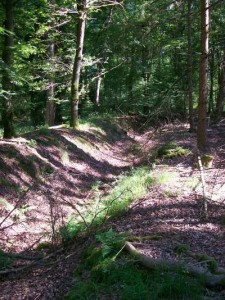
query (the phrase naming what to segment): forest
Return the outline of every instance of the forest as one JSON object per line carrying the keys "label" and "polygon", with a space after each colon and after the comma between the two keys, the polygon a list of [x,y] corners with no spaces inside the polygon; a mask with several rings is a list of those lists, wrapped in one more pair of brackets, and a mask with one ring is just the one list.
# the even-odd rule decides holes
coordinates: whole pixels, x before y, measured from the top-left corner
{"label": "forest", "polygon": [[13,0],[0,0],[0,292],[0,299],[172,299],[225,299],[225,260],[224,256],[225,222],[225,143],[225,33],[225,0]]}

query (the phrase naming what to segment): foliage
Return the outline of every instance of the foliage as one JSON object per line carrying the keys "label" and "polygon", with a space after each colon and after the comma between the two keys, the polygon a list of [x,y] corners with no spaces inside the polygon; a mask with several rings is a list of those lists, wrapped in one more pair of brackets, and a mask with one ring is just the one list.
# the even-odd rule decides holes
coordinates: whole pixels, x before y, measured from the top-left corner
{"label": "foliage", "polygon": [[[155,271],[150,272],[142,268],[135,263],[123,255],[115,261],[115,252],[119,251],[118,242],[121,248],[122,237],[117,235],[111,230],[96,237],[102,242],[101,247],[89,248],[84,258],[83,265],[75,274],[74,284],[70,292],[66,295],[66,299],[100,299],[104,298],[127,299],[193,299],[202,299],[202,289],[201,282],[195,279],[189,277],[183,273],[175,273]],[[110,239],[113,243],[110,245]],[[107,249],[107,255],[104,254]],[[108,247],[110,246],[110,252]]]}
{"label": "foliage", "polygon": [[[85,37],[85,47],[81,77],[80,91],[81,101],[79,109],[81,117],[96,116],[100,114],[114,116],[118,114],[132,114],[141,116],[140,120],[154,123],[176,119],[186,119],[188,113],[187,92],[188,84],[186,75],[188,70],[187,35],[188,28],[186,19],[187,11],[186,2],[131,0],[124,1],[123,5],[100,8],[90,7]],[[12,91],[4,91],[0,82],[0,94],[1,98],[0,111],[5,97],[12,95],[15,119],[16,123],[28,123],[34,126],[44,124],[47,94],[50,84],[50,76],[54,77],[55,87],[55,93],[52,99],[56,105],[56,123],[68,122],[70,118],[69,107],[71,77],[73,65],[74,54],[77,47],[74,34],[77,22],[77,15],[72,13],[76,8],[76,3],[71,0],[63,1],[55,0],[52,6],[48,0],[23,1],[19,4],[15,1],[15,13],[14,44],[13,50],[14,58],[13,66],[6,67],[0,58],[0,68],[7,71],[10,75],[14,86]],[[211,43],[210,64],[211,100],[210,108],[215,115],[219,84],[218,75],[220,71],[224,44],[223,28],[225,11],[222,1],[218,1],[211,10],[212,26],[210,33]],[[191,7],[193,34],[193,90],[194,106],[196,109],[198,96],[198,65],[200,45],[199,32],[199,4],[196,0]],[[96,91],[96,81],[100,72],[102,76],[102,85],[100,91],[100,106],[96,106],[94,102]],[[0,23],[0,54],[2,59],[5,30]],[[49,42],[55,43],[55,54],[53,60],[49,58]],[[3,3],[0,7],[0,16],[3,21],[5,13]]]}
{"label": "foliage", "polygon": [[28,141],[27,145],[34,148],[37,146],[37,141],[33,139],[32,139]]}
{"label": "foliage", "polygon": [[111,227],[111,229],[104,233],[98,234],[96,236],[96,240],[100,242],[101,242],[102,247],[101,245],[102,257],[104,258],[111,254],[115,251],[115,249],[117,250],[119,245],[121,247],[124,243],[124,238],[121,236],[115,234]]}
{"label": "foliage", "polygon": [[7,268],[11,265],[14,260],[10,255],[6,253],[2,250],[0,248],[0,270],[3,270]]}
{"label": "foliage", "polygon": [[191,154],[191,151],[182,147],[177,145],[174,141],[172,141],[165,144],[161,147],[158,149],[157,153],[157,157],[161,158],[170,159],[174,158],[178,156],[185,156],[185,157]]}
{"label": "foliage", "polygon": [[189,246],[185,244],[177,244],[174,249],[178,254],[183,254],[188,252],[189,250]]}
{"label": "foliage", "polygon": [[215,273],[218,268],[218,265],[215,259],[215,258],[212,257],[204,254],[199,254],[198,253],[197,258],[200,262],[205,263],[208,269],[213,273]]}
{"label": "foliage", "polygon": [[82,214],[82,219],[79,213],[75,215],[70,217],[66,225],[60,229],[63,241],[66,242],[73,238],[82,230],[88,230],[92,227],[97,227],[103,223],[108,217],[113,217],[117,216],[125,211],[131,202],[135,200],[144,196],[147,192],[149,187],[153,182],[150,172],[147,168],[138,168],[128,173],[122,174],[117,180],[114,188],[113,188],[108,196],[101,198],[98,197],[91,202],[95,204],[90,205],[88,209],[80,214]]}

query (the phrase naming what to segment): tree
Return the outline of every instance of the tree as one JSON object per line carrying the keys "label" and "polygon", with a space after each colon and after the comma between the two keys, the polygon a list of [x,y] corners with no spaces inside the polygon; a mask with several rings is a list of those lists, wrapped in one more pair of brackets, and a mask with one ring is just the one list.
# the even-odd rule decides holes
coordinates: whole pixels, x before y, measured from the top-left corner
{"label": "tree", "polygon": [[[48,43],[48,47],[49,65],[48,78],[47,97],[46,105],[45,122],[48,126],[52,126],[54,125],[55,117],[55,108],[56,110],[54,98],[55,94],[55,79],[54,64],[55,48],[55,44],[54,39],[52,35],[51,29],[50,29],[48,34],[49,38]],[[54,10],[55,0],[51,0],[50,3],[50,10],[52,15],[50,23],[50,27],[54,27],[55,24],[54,19]]]}
{"label": "tree", "polygon": [[188,0],[188,11],[187,16],[188,36],[188,90],[189,114],[189,118],[190,132],[193,132],[194,130],[194,125],[193,106],[193,78],[192,80],[193,72],[193,62],[192,37],[192,13],[191,8],[192,4],[192,0]]}
{"label": "tree", "polygon": [[219,89],[217,102],[216,113],[216,120],[218,123],[221,119],[223,111],[224,104],[225,98],[225,47],[224,47],[222,60],[220,69],[219,80]]}
{"label": "tree", "polygon": [[199,150],[205,150],[207,143],[207,108],[208,86],[207,82],[208,78],[208,66],[209,44],[209,24],[210,20],[209,13],[209,0],[201,0],[201,54],[200,58],[199,77],[199,94],[198,113],[198,117],[197,140],[197,145]]}
{"label": "tree", "polygon": [[77,47],[74,62],[72,78],[71,87],[71,114],[70,125],[73,129],[74,128],[78,127],[79,123],[78,115],[79,95],[79,86],[80,82],[81,70],[83,54],[84,41],[85,31],[87,16],[87,0],[81,0],[77,5],[78,16],[77,29]]}
{"label": "tree", "polygon": [[4,43],[2,55],[2,60],[4,64],[3,66],[2,85],[3,92],[2,101],[2,118],[4,131],[3,136],[5,138],[12,138],[15,134],[14,130],[13,119],[13,106],[12,102],[13,80],[12,75],[13,57],[14,53],[13,49],[14,43],[14,7],[15,5],[14,0],[6,0],[4,4],[5,13],[4,32]]}
{"label": "tree", "polygon": [[106,6],[111,5],[119,4],[123,1],[119,0],[81,0],[77,2],[77,9],[78,15],[76,41],[77,39],[77,44],[75,57],[74,61],[72,78],[71,87],[71,101],[70,99],[71,107],[71,112],[70,127],[74,128],[78,127],[79,123],[78,111],[79,107],[80,95],[80,91],[79,89],[81,73],[83,53],[84,43],[85,31],[87,18],[88,10],[93,9],[99,9]]}

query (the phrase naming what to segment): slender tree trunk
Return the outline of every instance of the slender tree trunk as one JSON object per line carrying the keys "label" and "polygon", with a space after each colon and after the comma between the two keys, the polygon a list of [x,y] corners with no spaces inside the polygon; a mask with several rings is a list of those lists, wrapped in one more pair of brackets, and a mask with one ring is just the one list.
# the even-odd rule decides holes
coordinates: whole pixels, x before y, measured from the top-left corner
{"label": "slender tree trunk", "polygon": [[[55,93],[55,78],[54,65],[55,47],[55,43],[52,37],[52,34],[50,29],[49,36],[49,50],[48,48],[49,62],[48,80],[47,99],[46,106],[45,121],[46,125],[51,126],[53,126],[55,121],[55,103],[54,99]],[[51,12],[54,12],[54,8],[55,0],[51,0],[50,3],[53,8],[53,10],[51,7]],[[55,23],[53,19],[50,24],[50,26],[54,26]]]}
{"label": "slender tree trunk", "polygon": [[2,114],[2,118],[4,130],[3,137],[6,138],[12,138],[15,134],[14,130],[13,121],[13,111],[12,96],[13,84],[12,79],[10,74],[10,70],[13,64],[13,50],[14,40],[13,36],[14,26],[14,0],[7,0],[5,4],[5,31],[6,29],[5,36],[4,45],[2,54],[2,58],[4,65],[2,79],[2,89],[8,93],[3,97]]}
{"label": "slender tree trunk", "polygon": [[99,76],[97,79],[96,90],[95,99],[95,103],[96,107],[99,107],[100,103],[99,105],[100,97],[100,91],[102,79],[103,78],[99,75],[101,75],[99,72],[98,76]]}
{"label": "slender tree trunk", "polygon": [[188,93],[189,113],[189,118],[190,132],[193,132],[194,130],[194,125],[193,106],[193,82],[192,78],[193,74],[193,56],[192,37],[192,19],[191,10],[192,0],[188,0],[188,12],[187,16],[188,30]]}
{"label": "slender tree trunk", "polygon": [[129,73],[127,77],[127,81],[128,95],[128,99],[130,103],[132,103],[134,98],[133,92],[133,88],[135,76],[135,50],[133,46],[132,49],[132,53],[131,57],[130,68]]}
{"label": "slender tree trunk", "polygon": [[204,150],[207,145],[207,108],[208,86],[207,80],[208,78],[208,66],[209,44],[209,0],[201,0],[201,55],[200,59],[199,78],[199,94],[198,113],[198,117],[197,140],[197,145],[200,150]]}
{"label": "slender tree trunk", "polygon": [[82,0],[81,4],[77,5],[78,9],[79,17],[77,27],[77,47],[74,62],[72,79],[71,86],[71,114],[70,127],[75,128],[79,126],[78,110],[79,100],[79,88],[81,71],[82,63],[83,52],[84,42],[85,31],[87,15],[87,0]]}
{"label": "slender tree trunk", "polygon": [[214,84],[214,76],[215,64],[214,53],[214,49],[212,49],[210,57],[210,64],[209,62],[210,68],[210,83],[209,100],[208,112],[209,114],[213,113],[214,115],[214,94],[213,90]]}
{"label": "slender tree trunk", "polygon": [[223,111],[224,104],[225,98],[225,49],[224,47],[223,56],[223,57],[220,70],[221,68],[219,79],[219,90],[217,102],[216,119],[217,123],[218,122],[221,120]]}

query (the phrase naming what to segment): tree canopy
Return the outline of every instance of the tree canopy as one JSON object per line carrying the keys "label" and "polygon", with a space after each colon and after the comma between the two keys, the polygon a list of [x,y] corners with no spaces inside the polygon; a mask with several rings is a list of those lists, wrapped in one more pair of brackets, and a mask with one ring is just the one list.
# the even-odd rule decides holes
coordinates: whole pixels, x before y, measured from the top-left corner
{"label": "tree canopy", "polygon": [[[183,120],[192,120],[196,116],[199,99],[199,81],[201,77],[199,71],[200,54],[202,53],[200,36],[201,30],[202,1],[193,0],[187,1],[161,1],[130,0],[120,1],[112,0],[84,1],[37,0],[25,1],[21,0],[1,1],[0,14],[2,22],[0,26],[1,82],[0,90],[1,100],[1,123],[4,129],[4,137],[12,137],[15,133],[13,127],[19,123],[26,123],[35,126],[43,124],[52,125],[67,122],[74,128],[78,122],[78,118],[106,114],[132,114],[153,123],[163,120],[172,120],[177,118]],[[206,11],[210,12],[209,46],[207,68],[203,84],[208,91],[205,110],[217,123],[223,116],[224,90],[224,53],[225,41],[223,29],[225,10],[222,1],[211,0],[211,3],[205,2]]]}

